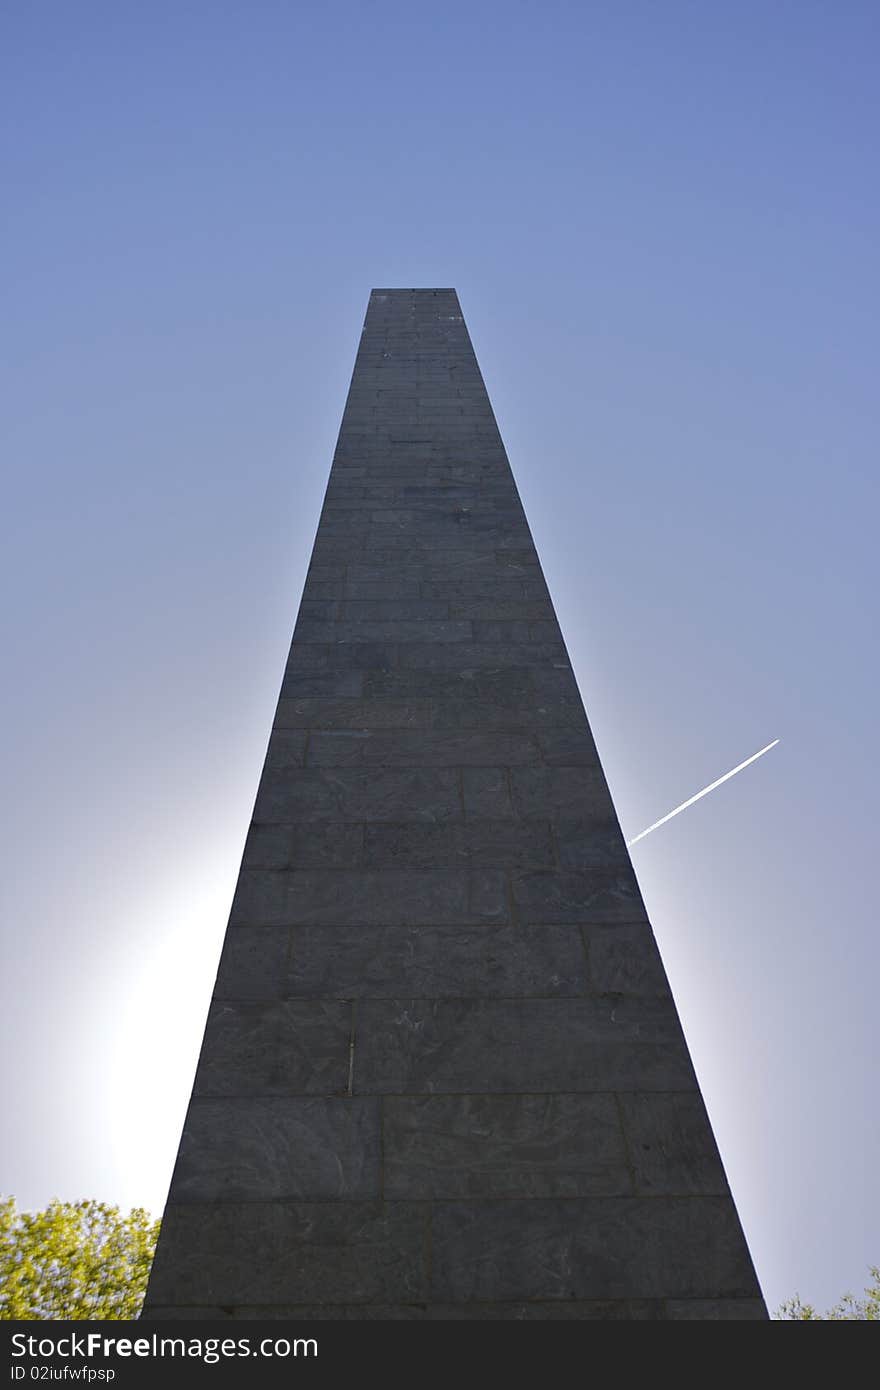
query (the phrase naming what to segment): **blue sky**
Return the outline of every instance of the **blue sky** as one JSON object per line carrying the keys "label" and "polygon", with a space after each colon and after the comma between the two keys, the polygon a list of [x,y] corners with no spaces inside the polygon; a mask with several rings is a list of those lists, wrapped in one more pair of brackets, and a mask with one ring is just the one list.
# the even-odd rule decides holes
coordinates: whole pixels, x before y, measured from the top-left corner
{"label": "blue sky", "polygon": [[3,699],[2,1070],[14,1121],[0,1180],[26,1207],[81,1195],[162,1209],[237,868],[370,287],[456,286],[538,545],[626,835],[631,836],[776,736],[783,742],[764,758],[632,850],[762,1285],[772,1307],[794,1291],[827,1304],[880,1260],[875,1007],[880,960],[874,902],[877,647],[869,637],[876,608],[877,56],[880,13],[871,3],[383,3],[45,3],[3,6],[4,322]]}

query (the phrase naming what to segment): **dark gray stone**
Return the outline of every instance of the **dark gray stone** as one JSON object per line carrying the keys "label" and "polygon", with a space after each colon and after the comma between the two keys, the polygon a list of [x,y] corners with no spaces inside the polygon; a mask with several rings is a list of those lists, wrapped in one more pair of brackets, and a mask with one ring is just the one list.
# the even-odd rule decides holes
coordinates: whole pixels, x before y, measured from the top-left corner
{"label": "dark gray stone", "polygon": [[194,1087],[196,1096],[255,1096],[329,1094],[344,1092],[348,1085],[352,1008],[343,1002],[306,1000],[246,1002],[216,1000],[211,1006]]}
{"label": "dark gray stone", "polygon": [[512,881],[513,897],[522,922],[581,923],[632,922],[645,913],[634,875],[631,870],[617,872],[602,870],[572,871],[548,871],[543,870],[514,876]]}
{"label": "dark gray stone", "polygon": [[473,639],[472,624],[464,620],[447,621],[349,621],[326,622],[303,617],[297,625],[295,636],[296,642],[325,644],[340,643],[429,643],[444,644],[471,643]]}
{"label": "dark gray stone", "polygon": [[459,818],[463,815],[461,786],[458,771],[450,768],[410,769],[306,768],[295,777],[263,775],[254,811],[254,823],[287,824],[315,820],[360,821],[440,821]]}
{"label": "dark gray stone", "polygon": [[512,706],[526,707],[532,699],[532,672],[529,667],[502,669],[468,669],[436,672],[419,668],[398,667],[392,670],[369,672],[365,677],[364,691],[368,697],[400,699],[428,698],[440,705],[451,704],[459,706],[508,703]]}
{"label": "dark gray stone", "polygon": [[537,739],[528,733],[484,732],[450,733],[398,729],[375,732],[368,730],[353,732],[315,733],[310,737],[306,760],[309,766],[369,766],[388,767],[481,766],[498,764],[515,765],[538,762],[541,754]]}
{"label": "dark gray stone", "polygon": [[371,295],[225,939],[195,1085],[146,1303],[145,1318],[403,1320],[622,1320],[760,1318],[764,1311],[663,970],[551,601],[454,290],[377,290]]}
{"label": "dark gray stone", "polygon": [[537,642],[514,644],[504,643],[473,643],[466,640],[441,644],[430,644],[424,639],[420,642],[417,637],[402,644],[400,648],[400,665],[407,668],[430,670],[463,672],[490,669],[500,670],[543,665],[549,660],[557,660],[566,656],[562,643]]}
{"label": "dark gray stone", "polygon": [[384,1194],[390,1198],[421,1199],[568,1197],[632,1193],[632,1184],[615,1097],[607,1094],[566,1095],[386,1097],[383,1103]]}
{"label": "dark gray stone", "polygon": [[359,697],[363,691],[364,672],[357,670],[332,670],[309,672],[293,672],[286,675],[283,682],[281,694],[283,699],[297,700],[307,698]]}
{"label": "dark gray stone", "polygon": [[[586,962],[579,933],[567,927],[537,927],[526,930],[508,927],[358,927],[350,929],[294,928],[279,993],[312,997],[369,998],[410,996],[426,998],[460,998],[582,995],[587,989]],[[267,974],[274,986],[277,946],[268,941],[263,948]],[[251,971],[255,989],[259,980],[256,961]],[[250,930],[234,933],[236,937],[253,934]]]}
{"label": "dark gray stone", "polygon": [[245,869],[355,868],[363,862],[363,826],[342,821],[318,821],[313,824],[302,823],[293,825],[253,824],[247,836],[242,864]]}
{"label": "dark gray stone", "polygon": [[[552,610],[548,599],[530,599],[522,597],[507,599],[486,597],[481,598],[454,598],[449,601],[449,616],[455,619],[468,619],[480,622],[492,620],[522,624],[529,640],[529,620],[551,620]],[[484,640],[482,633],[475,632],[476,640]]]}
{"label": "dark gray stone", "polygon": [[569,767],[580,765],[594,766],[600,772],[596,748],[588,727],[578,718],[576,722],[563,726],[546,727],[542,726],[539,733],[539,739],[543,760],[550,766],[559,765]]}
{"label": "dark gray stone", "polygon": [[393,644],[376,642],[338,643],[329,641],[324,643],[294,643],[291,648],[285,673],[285,681],[291,675],[339,670],[389,670],[397,665],[397,648]]}
{"label": "dark gray stone", "polygon": [[371,1099],[343,1098],[236,1098],[192,1100],[187,1116],[169,1195],[170,1202],[267,1201],[282,1199],[349,1199],[378,1197],[380,1165],[379,1102]]}
{"label": "dark gray stone", "polygon": [[630,861],[623,837],[616,819],[603,822],[580,818],[562,818],[555,823],[554,830],[561,868],[571,870],[605,870],[630,872]]}
{"label": "dark gray stone", "polygon": [[509,908],[503,874],[493,869],[453,870],[344,870],[277,872],[269,870],[241,870],[230,919],[231,926],[329,925],[333,926],[425,923],[429,925],[493,923],[507,920]]}
{"label": "dark gray stone", "polygon": [[661,1094],[625,1094],[620,1097],[621,1111],[638,1193],[646,1195],[726,1195],[727,1183],[702,1100],[698,1092]]}
{"label": "dark gray stone", "polygon": [[607,926],[590,925],[582,928],[589,959],[590,978],[594,989],[602,993],[641,996],[669,995],[669,986],[653,934],[648,922]]}
{"label": "dark gray stone", "polygon": [[487,820],[462,823],[412,823],[404,824],[380,823],[366,827],[364,841],[364,862],[367,867],[399,867],[476,866],[523,869],[552,867],[555,863],[555,850],[549,823],[505,820]]}
{"label": "dark gray stone", "polygon": [[266,757],[264,774],[302,767],[304,759],[308,735],[303,731],[272,730]]}
{"label": "dark gray stone", "polygon": [[[449,606],[447,601],[408,597],[404,595],[398,597],[388,597],[373,599],[345,599],[340,616],[345,620],[358,621],[380,621],[397,620],[418,621],[422,620],[445,621],[450,617]],[[469,616],[456,614],[456,618]]]}
{"label": "dark gray stone", "polygon": [[477,767],[462,769],[462,786],[463,808],[468,820],[479,821],[490,819],[511,817],[514,813],[510,790],[510,774],[507,768]]}
{"label": "dark gray stone", "polygon": [[290,944],[290,928],[248,928],[239,930],[231,927],[227,930],[214,990],[214,1000],[269,1000],[283,995]]}
{"label": "dark gray stone", "polygon": [[542,999],[362,1000],[359,1006],[359,1042],[355,1089],[360,1093],[487,1093],[693,1089],[694,1076],[674,1010],[668,1001],[591,998],[577,999]]}
{"label": "dark gray stone", "polygon": [[608,819],[610,800],[604,778],[598,766],[552,767],[539,764],[512,768],[510,774],[511,793],[514,808],[517,814],[526,818],[537,817],[543,819],[567,818]]}
{"label": "dark gray stone", "polygon": [[754,1296],[754,1276],[730,1197],[657,1198],[601,1197],[567,1201],[513,1201],[490,1203],[445,1203],[435,1208],[433,1223],[433,1290],[440,1301],[534,1298],[557,1299],[690,1297],[741,1298]]}
{"label": "dark gray stone", "polygon": [[303,698],[301,699],[280,699],[276,716],[276,729],[344,730],[384,730],[429,729],[433,722],[433,703],[427,700],[400,701],[386,700]]}
{"label": "dark gray stone", "polygon": [[384,1203],[373,1201],[274,1202],[172,1204],[167,1209],[150,1283],[151,1304],[264,1304],[315,1301],[321,1304],[425,1300],[427,1296],[426,1246],[428,1213],[424,1204]]}

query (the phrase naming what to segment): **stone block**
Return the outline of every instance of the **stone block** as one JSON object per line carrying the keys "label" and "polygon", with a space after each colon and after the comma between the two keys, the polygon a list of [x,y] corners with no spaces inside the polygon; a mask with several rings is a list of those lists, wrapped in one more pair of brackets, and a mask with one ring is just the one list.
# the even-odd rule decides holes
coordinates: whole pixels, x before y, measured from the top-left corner
{"label": "stone block", "polygon": [[453,643],[433,644],[415,637],[400,646],[400,663],[403,667],[442,671],[465,671],[490,668],[498,670],[544,665],[548,660],[560,659],[565,655],[562,643],[533,642],[517,644],[461,641]]}
{"label": "stone block", "polygon": [[278,870],[320,868],[357,868],[363,861],[363,827],[343,821],[319,821],[310,824],[278,825],[252,824],[245,845],[242,867],[248,869],[271,869]]}
{"label": "stone block", "polygon": [[297,624],[294,636],[294,644],[403,643],[457,644],[473,642],[472,623],[461,620],[433,621],[367,621],[341,620],[331,623],[303,617]]}
{"label": "stone block", "polygon": [[371,730],[320,732],[311,735],[305,760],[310,767],[407,767],[480,766],[502,764],[510,766],[536,762],[541,756],[538,740],[530,734],[502,730],[485,733],[479,730],[463,732],[398,729],[393,731]]}
{"label": "stone block", "polygon": [[169,1197],[172,1203],[339,1199],[347,1200],[379,1197],[380,1166],[379,1102],[372,1099],[318,1097],[193,1099],[187,1115]]}
{"label": "stone block", "polygon": [[[510,927],[384,926],[339,928],[294,928],[291,934],[289,956],[285,956],[281,991],[287,995],[339,998],[405,996],[427,998],[460,997],[575,996],[587,992],[586,961],[579,932],[565,927],[537,927],[526,930]],[[275,943],[264,943],[265,975],[276,968]],[[260,982],[258,959],[251,966],[255,989]],[[249,928],[233,935],[253,935]]]}
{"label": "stone block", "polygon": [[602,870],[569,871],[539,870],[527,873],[517,873],[512,876],[512,891],[518,914],[522,922],[567,923],[631,923],[645,916],[644,909],[634,874],[631,870],[610,871]]}
{"label": "stone block", "polygon": [[431,867],[468,865],[512,869],[548,868],[555,866],[555,850],[549,822],[526,822],[503,820],[404,824],[378,823],[366,828],[364,842],[364,864],[368,867]]}
{"label": "stone block", "polygon": [[364,672],[360,670],[331,670],[327,671],[301,672],[289,672],[284,679],[281,692],[282,700],[299,700],[305,698],[333,699],[337,697],[346,697],[357,698],[362,694],[364,679]]}
{"label": "stone block", "polygon": [[595,998],[541,999],[364,1000],[359,1006],[359,1043],[355,1082],[357,1093],[428,1094],[692,1089],[695,1080],[674,1010],[668,1001]]}
{"label": "stone block", "polygon": [[229,923],[235,926],[331,925],[466,925],[506,921],[509,909],[504,874],[494,869],[372,870],[330,870],[279,872],[268,870],[241,870]]}
{"label": "stone block", "polygon": [[388,1198],[437,1199],[576,1197],[605,1194],[624,1195],[633,1191],[615,1098],[607,1094],[387,1097],[383,1101],[384,1192]]}
{"label": "stone block", "polygon": [[281,997],[284,992],[288,957],[290,946],[290,932],[288,928],[253,928],[241,929],[229,928],[226,934],[214,989],[214,999],[219,1000],[267,1000]]}
{"label": "stone block", "polygon": [[294,699],[283,698],[279,701],[275,723],[275,729],[306,729],[318,731],[361,731],[366,730],[429,729],[433,722],[433,706],[431,701],[425,699],[412,701],[307,697]]}
{"label": "stone block", "polygon": [[602,926],[592,925],[582,928],[588,955],[590,978],[594,989],[601,993],[641,996],[668,996],[669,986],[654,936],[647,921],[639,923]]}
{"label": "stone block", "polygon": [[561,868],[569,870],[603,870],[629,872],[631,861],[619,826],[615,818],[601,821],[584,818],[563,818],[557,820],[554,826],[554,832]]}
{"label": "stone block", "polygon": [[725,1195],[728,1189],[726,1179],[703,1102],[698,1092],[691,1093],[648,1094],[625,1094],[620,1096],[621,1112],[633,1167],[637,1193],[645,1195]]}
{"label": "stone block", "polygon": [[464,813],[469,821],[512,817],[514,813],[510,792],[510,775],[506,767],[467,767],[462,770],[462,790]]}
{"label": "stone block", "polygon": [[351,1007],[343,1002],[306,1000],[247,1002],[218,1000],[211,1004],[194,1087],[196,1096],[254,1096],[331,1094],[344,1092],[348,1084]]}
{"label": "stone block", "polygon": [[384,1203],[373,1201],[172,1204],[167,1211],[150,1284],[150,1304],[178,1305],[204,1303],[207,1290],[218,1305],[258,1305],[313,1301],[320,1304],[424,1301],[427,1296],[426,1246],[428,1213],[424,1204]]}
{"label": "stone block", "polygon": [[490,1203],[445,1203],[435,1208],[433,1223],[433,1294],[441,1301],[535,1298],[542,1299],[637,1298],[745,1298],[755,1296],[754,1277],[730,1198],[704,1197],[680,1198],[592,1197],[571,1201],[513,1201]]}
{"label": "stone block", "polygon": [[351,621],[444,621],[450,617],[448,602],[402,596],[398,598],[368,599],[345,599],[341,614],[342,620]]}
{"label": "stone block", "polygon": [[306,731],[295,730],[290,731],[273,729],[269,742],[265,762],[265,769],[270,772],[303,767],[307,737]]}
{"label": "stone block", "polygon": [[607,819],[609,811],[609,799],[604,777],[599,766],[553,767],[539,765],[518,767],[510,769],[510,782],[513,806],[518,815],[528,818],[554,819],[565,818]]}
{"label": "stone block", "polygon": [[293,776],[263,775],[254,810],[254,823],[289,823],[318,820],[357,821],[411,820],[440,821],[459,818],[463,815],[459,773],[452,768],[369,769],[335,768],[307,768]]}
{"label": "stone block", "polygon": [[294,643],[290,651],[285,675],[327,671],[338,670],[385,670],[394,668],[398,662],[397,647],[391,643],[361,641],[344,643],[331,641],[324,643]]}

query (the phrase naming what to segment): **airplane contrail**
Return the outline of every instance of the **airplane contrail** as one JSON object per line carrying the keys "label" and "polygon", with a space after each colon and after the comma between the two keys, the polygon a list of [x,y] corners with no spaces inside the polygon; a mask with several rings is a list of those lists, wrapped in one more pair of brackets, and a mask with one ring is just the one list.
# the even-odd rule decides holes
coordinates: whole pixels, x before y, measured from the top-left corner
{"label": "airplane contrail", "polygon": [[629,848],[652,832],[741,771],[779,743],[779,738],[775,740],[710,784],[626,843]]}

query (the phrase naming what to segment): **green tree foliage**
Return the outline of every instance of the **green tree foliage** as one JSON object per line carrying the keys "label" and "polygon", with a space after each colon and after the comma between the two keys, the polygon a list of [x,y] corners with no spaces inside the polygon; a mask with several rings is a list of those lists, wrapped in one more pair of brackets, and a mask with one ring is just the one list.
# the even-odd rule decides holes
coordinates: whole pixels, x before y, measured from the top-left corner
{"label": "green tree foliage", "polygon": [[814,1306],[805,1303],[797,1296],[783,1304],[777,1312],[776,1317],[783,1320],[880,1320],[880,1267],[870,1267],[871,1282],[866,1286],[863,1297],[856,1297],[851,1294],[845,1294],[839,1303],[824,1313],[816,1310]]}
{"label": "green tree foliage", "polygon": [[160,1224],[143,1209],[133,1209],[125,1216],[118,1207],[90,1200],[69,1203],[53,1200],[42,1212],[19,1212],[14,1198],[0,1199],[0,1319],[44,1320],[135,1319],[140,1312]]}

